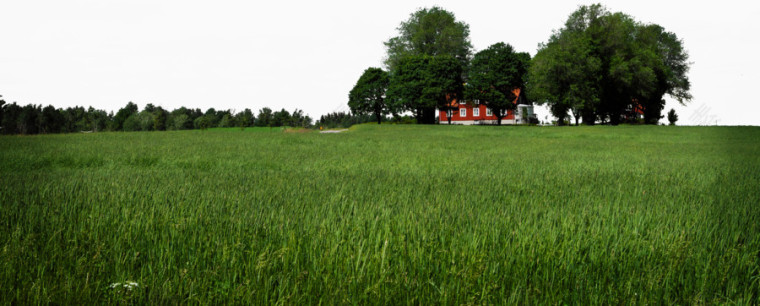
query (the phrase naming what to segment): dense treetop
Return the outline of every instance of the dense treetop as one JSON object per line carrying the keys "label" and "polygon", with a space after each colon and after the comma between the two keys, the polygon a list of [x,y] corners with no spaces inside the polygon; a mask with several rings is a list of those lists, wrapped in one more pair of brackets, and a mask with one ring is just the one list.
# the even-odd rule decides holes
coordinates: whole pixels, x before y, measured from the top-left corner
{"label": "dense treetop", "polygon": [[470,62],[469,75],[465,93],[468,99],[476,99],[493,111],[497,118],[498,124],[501,125],[501,118],[505,115],[507,110],[515,109],[514,101],[516,100],[515,89],[520,89],[520,93],[524,92],[525,84],[525,78],[530,62],[530,54],[522,52],[516,52],[511,45],[499,42],[477,53]]}
{"label": "dense treetop", "polygon": [[463,95],[463,83],[462,74],[463,68],[458,59],[451,56],[432,56],[422,55],[420,56],[408,56],[401,59],[391,73],[391,78],[388,93],[388,103],[395,113],[408,111],[413,113],[417,123],[428,124],[435,123],[435,110],[445,108],[455,99],[460,99]]}
{"label": "dense treetop", "polygon": [[690,85],[687,74],[689,70],[688,54],[683,47],[683,42],[674,34],[655,24],[644,24],[636,21],[630,16],[619,12],[611,13],[604,6],[597,5],[582,6],[569,17],[564,27],[554,32],[546,43],[540,45],[530,69],[528,86],[531,99],[540,104],[548,104],[554,116],[563,121],[569,110],[577,119],[582,116],[584,124],[592,124],[598,121],[616,124],[634,118],[635,112],[643,113],[645,123],[656,124],[660,118],[665,103],[663,97],[666,93],[683,104],[691,100]]}
{"label": "dense treetop", "polygon": [[389,110],[385,103],[386,92],[389,82],[389,78],[388,73],[379,68],[372,67],[365,70],[349,94],[349,102],[348,104],[354,114],[365,115],[370,114],[374,115],[378,124],[382,123],[382,117],[388,114]]}
{"label": "dense treetop", "polygon": [[389,70],[393,70],[401,59],[408,56],[418,56],[422,55],[433,56],[445,55],[455,57],[464,67],[472,55],[472,46],[469,36],[469,25],[456,19],[454,14],[439,7],[424,8],[412,13],[407,21],[402,22],[398,28],[399,35],[388,40],[385,44],[387,51],[387,56],[385,63]]}

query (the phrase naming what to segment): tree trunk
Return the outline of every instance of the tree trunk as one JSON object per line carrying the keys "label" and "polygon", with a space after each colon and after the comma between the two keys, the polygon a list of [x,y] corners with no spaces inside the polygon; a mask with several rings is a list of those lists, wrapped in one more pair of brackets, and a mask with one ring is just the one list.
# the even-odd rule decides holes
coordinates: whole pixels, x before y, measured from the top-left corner
{"label": "tree trunk", "polygon": [[593,125],[595,124],[596,116],[593,112],[586,109],[584,109],[581,113],[581,117],[584,122],[584,125]]}
{"label": "tree trunk", "polygon": [[610,120],[610,124],[613,125],[618,125],[620,124],[620,120],[621,114],[617,113],[613,113],[611,116]]}
{"label": "tree trunk", "polygon": [[435,122],[435,109],[433,108],[425,108],[421,110],[421,122],[417,122],[419,123],[426,124],[434,124]]}
{"label": "tree trunk", "polygon": [[451,125],[451,121],[453,113],[453,110],[449,109],[449,111],[448,109],[446,113],[447,115],[447,120],[449,125]]}
{"label": "tree trunk", "polygon": [[417,124],[426,124],[426,117],[427,109],[425,108],[418,108],[415,114],[415,119]]}

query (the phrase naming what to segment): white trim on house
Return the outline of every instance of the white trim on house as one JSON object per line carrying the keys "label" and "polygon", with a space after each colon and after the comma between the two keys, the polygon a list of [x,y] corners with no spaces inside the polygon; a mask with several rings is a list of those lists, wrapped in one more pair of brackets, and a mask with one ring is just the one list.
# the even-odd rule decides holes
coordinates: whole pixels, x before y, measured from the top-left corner
{"label": "white trim on house", "polygon": [[479,108],[475,107],[477,108],[473,108],[473,115],[474,117],[478,117],[480,116],[479,112]]}
{"label": "white trim on house", "polygon": [[467,109],[465,108],[460,108],[460,117],[464,117],[468,116],[466,115],[467,113]]}

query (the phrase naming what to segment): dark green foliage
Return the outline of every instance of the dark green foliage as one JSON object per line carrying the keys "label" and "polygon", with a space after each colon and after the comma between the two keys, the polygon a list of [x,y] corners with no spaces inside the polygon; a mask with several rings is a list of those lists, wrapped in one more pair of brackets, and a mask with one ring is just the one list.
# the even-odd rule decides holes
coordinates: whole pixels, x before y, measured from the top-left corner
{"label": "dark green foliage", "polygon": [[237,126],[242,127],[250,127],[254,125],[255,117],[252,112],[249,108],[247,108],[243,110],[245,111],[240,112],[235,115],[235,120],[237,124]]}
{"label": "dark green foliage", "polygon": [[[33,105],[20,106],[15,103],[7,104],[4,100],[0,100],[0,133],[4,134],[71,133],[77,132],[126,131],[160,131],[167,130],[204,129],[218,127],[231,127],[235,126],[246,127],[253,126],[255,118],[251,110],[246,108],[243,112],[235,114],[230,110],[217,110],[210,108],[204,113],[199,109],[189,109],[184,106],[169,112],[161,107],[149,104],[141,111],[137,112],[137,105],[130,102],[115,115],[90,107],[88,109],[78,106],[60,109],[50,106],[44,107]],[[284,110],[273,114],[269,108],[263,108],[262,122],[267,126],[311,127],[312,119],[301,110],[297,109],[291,114]]]}
{"label": "dark green foliage", "polygon": [[206,113],[208,114],[201,116],[197,118],[193,121],[193,125],[195,129],[199,129],[204,130],[213,127],[213,123],[215,115]]}
{"label": "dark green foliage", "polygon": [[122,126],[122,130],[127,132],[136,131],[140,131],[142,127],[140,123],[139,113],[135,113],[131,115],[124,121],[124,122]]}
{"label": "dark green foliage", "polygon": [[468,81],[465,94],[469,100],[477,100],[492,110],[493,114],[497,116],[498,125],[501,125],[501,118],[510,110],[514,110],[516,106],[513,102],[518,98],[512,91],[519,88],[522,94],[525,90],[526,75],[530,64],[530,55],[526,53],[517,53],[511,45],[501,42],[491,46],[485,50],[478,52],[473,58],[470,64]]}
{"label": "dark green foliage", "polygon": [[645,123],[656,124],[660,118],[664,102],[663,97],[666,93],[684,104],[692,98],[689,93],[690,85],[687,75],[689,68],[688,55],[683,48],[683,42],[674,34],[666,31],[658,25],[643,24],[622,13],[611,13],[602,6],[598,5],[582,6],[570,16],[563,28],[553,34],[547,43],[541,45],[531,65],[528,89],[531,99],[541,104],[548,103],[554,115],[562,121],[570,110],[577,120],[581,116],[585,124],[592,124],[598,121],[605,123],[637,122],[637,109],[642,109]]}
{"label": "dark green foliage", "polygon": [[222,118],[219,122],[218,127],[232,127],[236,126],[234,119],[230,114],[224,114]]}
{"label": "dark green foliage", "polygon": [[134,114],[138,112],[138,106],[130,101],[126,106],[118,111],[114,117],[113,129],[117,131],[124,130],[124,125],[126,120]]}
{"label": "dark green foliage", "polygon": [[669,120],[669,125],[674,126],[672,125],[676,125],[676,123],[678,120],[678,116],[673,108],[668,112],[667,117],[668,122]]}
{"label": "dark green foliage", "polygon": [[106,131],[108,128],[108,124],[112,121],[111,117],[105,111],[101,110],[94,109],[93,107],[89,107],[87,111],[87,116],[90,123],[91,131],[96,132]]}
{"label": "dark green foliage", "polygon": [[173,117],[173,129],[178,130],[192,129],[193,122],[187,114],[182,113]]}
{"label": "dark green foliage", "polygon": [[388,56],[385,62],[391,75],[385,102],[395,118],[402,112],[413,111],[416,123],[429,124],[435,123],[436,108],[450,108],[450,102],[463,97],[463,79],[466,67],[472,52],[472,46],[469,37],[469,27],[465,22],[456,21],[454,14],[438,7],[419,9],[398,27],[399,35],[385,42]]}
{"label": "dark green foliage", "polygon": [[273,113],[272,118],[272,122],[271,126],[274,126],[279,127],[288,125],[290,117],[291,117],[289,112],[285,109],[281,109],[281,111],[277,111]]}
{"label": "dark green foliage", "polygon": [[390,71],[394,70],[401,60],[409,56],[439,56],[443,55],[453,57],[459,61],[461,66],[465,67],[472,53],[472,46],[469,36],[469,27],[466,23],[456,20],[454,14],[439,7],[421,9],[411,14],[409,19],[398,26],[399,36],[392,38],[385,43],[387,54],[386,65]]}
{"label": "dark green foliage", "polygon": [[39,130],[40,133],[60,133],[64,124],[64,118],[62,114],[54,107],[51,105],[49,105],[43,108],[38,120]]}
{"label": "dark green foliage", "polygon": [[158,107],[153,111],[154,119],[153,126],[153,130],[160,131],[166,130],[167,123],[168,113],[167,111],[160,107]]}
{"label": "dark green foliage", "polygon": [[[132,131],[150,131],[154,130],[156,118],[155,110],[156,112],[156,107],[151,105],[151,107],[147,107],[142,111],[134,115],[136,119],[138,125],[138,129]],[[126,122],[125,125],[126,126]]]}
{"label": "dark green foliage", "polygon": [[70,107],[62,111],[65,121],[64,128],[65,132],[75,132],[88,131],[92,130],[91,125],[90,119],[84,107],[78,106]]}
{"label": "dark green foliage", "polygon": [[[209,125],[205,128],[212,127],[216,127],[221,119],[220,112],[218,112],[213,108],[209,108],[204,114],[205,119],[203,120]],[[198,128],[198,126],[195,127]]]}
{"label": "dark green foliage", "polygon": [[22,111],[22,107],[14,102],[12,103],[3,105],[2,132],[4,134],[19,134],[17,123],[18,118]]}
{"label": "dark green foliage", "polygon": [[144,111],[151,113],[153,113],[156,109],[155,105],[151,104],[153,103],[149,103],[144,107]]}
{"label": "dark green foliage", "polygon": [[1,122],[3,118],[3,112],[6,102],[6,101],[2,99],[2,95],[0,95],[0,133],[2,133],[1,128],[2,130],[2,122]]}
{"label": "dark green foliage", "polygon": [[178,109],[174,109],[169,115],[167,119],[167,129],[178,130],[193,129],[194,111],[185,107],[181,107]]}
{"label": "dark green foliage", "polygon": [[24,106],[21,111],[16,122],[19,133],[24,134],[38,134],[38,118],[41,112],[41,107],[30,104]]}
{"label": "dark green foliage", "polygon": [[291,115],[289,120],[289,124],[286,126],[295,127],[311,127],[312,123],[312,118],[309,116],[304,114],[302,110],[296,109]]}
{"label": "dark green foliage", "polygon": [[265,107],[261,109],[260,108],[255,125],[256,126],[263,127],[268,126],[272,126],[274,120],[273,117],[272,111],[269,107]]}
{"label": "dark green foliage", "polygon": [[462,76],[463,68],[456,58],[449,56],[443,55],[439,56],[408,56],[400,59],[395,68],[391,73],[390,83],[387,93],[387,103],[394,114],[410,111],[414,114],[417,123],[426,124],[434,124],[436,109],[449,107],[450,103],[455,99],[462,100],[464,87]]}
{"label": "dark green foliage", "polygon": [[370,67],[364,71],[362,75],[349,93],[349,100],[348,104],[353,114],[362,115],[374,115],[378,124],[381,124],[383,117],[391,112],[385,102],[385,97],[389,84],[389,77],[387,72],[379,68]]}
{"label": "dark green foliage", "polygon": [[328,129],[333,128],[346,128],[351,126],[357,124],[372,122],[376,119],[371,115],[367,114],[363,115],[359,115],[350,113],[340,112],[335,112],[333,113],[329,113],[320,117],[320,119],[315,122],[314,126]]}

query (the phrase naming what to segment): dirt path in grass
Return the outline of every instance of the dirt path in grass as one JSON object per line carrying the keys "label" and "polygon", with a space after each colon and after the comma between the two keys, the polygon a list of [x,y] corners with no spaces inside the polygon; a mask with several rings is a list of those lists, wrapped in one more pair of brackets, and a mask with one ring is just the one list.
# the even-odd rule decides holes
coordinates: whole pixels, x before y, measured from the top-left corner
{"label": "dirt path in grass", "polygon": [[346,131],[348,131],[348,129],[342,129],[338,130],[330,130],[320,131],[320,133],[340,133]]}

